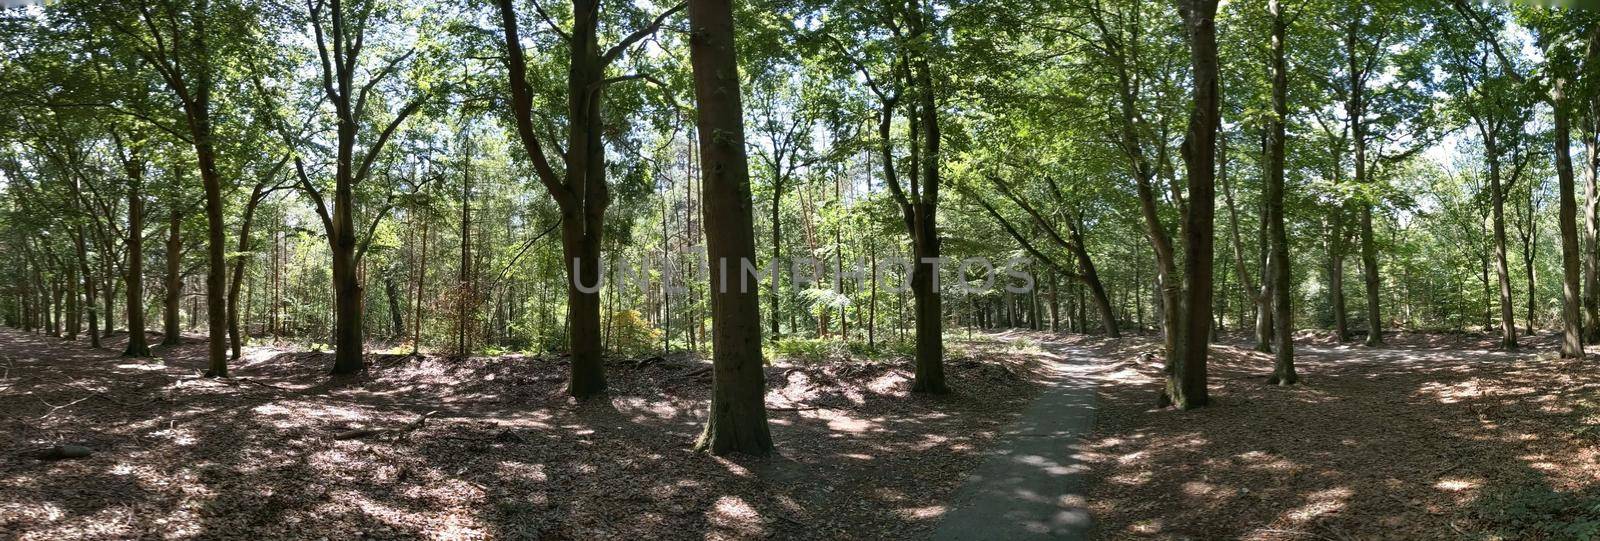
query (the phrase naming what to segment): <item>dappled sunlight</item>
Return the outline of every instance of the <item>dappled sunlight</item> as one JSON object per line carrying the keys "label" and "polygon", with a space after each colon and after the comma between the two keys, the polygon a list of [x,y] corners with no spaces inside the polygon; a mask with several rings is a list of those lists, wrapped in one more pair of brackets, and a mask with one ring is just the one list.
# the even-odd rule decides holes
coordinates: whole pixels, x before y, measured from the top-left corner
{"label": "dappled sunlight", "polygon": [[[1393,348],[1311,345],[1296,347],[1302,385],[1287,388],[1263,385],[1273,359],[1236,342],[1213,347],[1211,407],[1192,411],[1156,410],[1151,403],[1160,386],[1160,362],[1148,345],[1118,345],[1117,369],[1099,375],[1139,373],[1138,379],[1100,387],[1103,410],[1095,435],[1082,444],[1096,484],[1089,498],[1102,532],[1113,535],[1175,535],[1205,538],[1427,538],[1448,531],[1473,531],[1484,495],[1513,488],[1524,478],[1539,478],[1561,491],[1600,485],[1600,471],[1590,427],[1600,415],[1593,403],[1600,373],[1550,358],[1551,340],[1515,353],[1449,349],[1422,336],[1397,336]],[[1175,497],[1191,503],[1179,506],[1157,504]]]}
{"label": "dappled sunlight", "polygon": [[1290,511],[1282,517],[1293,524],[1303,524],[1324,516],[1337,513],[1344,509],[1348,501],[1355,493],[1350,489],[1341,487],[1317,491],[1305,496],[1305,504]]}
{"label": "dappled sunlight", "polygon": [[[952,357],[946,368],[954,394],[937,398],[910,394],[908,362],[777,363],[767,368],[769,416],[779,455],[768,459],[707,457],[689,451],[703,421],[710,382],[702,360],[679,356],[648,363],[620,359],[609,362],[610,401],[576,404],[564,394],[566,365],[560,357],[516,356],[501,357],[373,356],[368,370],[351,378],[328,379],[329,355],[253,346],[231,369],[234,379],[198,378],[205,356],[203,339],[160,352],[161,362],[137,362],[35,336],[0,332],[0,347],[49,351],[48,361],[11,361],[0,408],[18,414],[0,419],[15,451],[71,442],[94,448],[94,456],[70,462],[0,461],[0,501],[30,503],[3,507],[0,524],[39,533],[41,539],[139,536],[152,531],[199,538],[250,535],[269,538],[310,531],[384,538],[583,537],[599,531],[633,539],[664,531],[694,531],[725,538],[852,531],[864,523],[924,533],[950,512],[948,500],[997,439],[1006,437],[1043,382],[1088,376],[1053,365],[1061,355],[1047,333],[976,334],[972,345],[952,345],[975,356]],[[1050,477],[1079,473],[1080,466],[1024,455],[1023,466]]]}

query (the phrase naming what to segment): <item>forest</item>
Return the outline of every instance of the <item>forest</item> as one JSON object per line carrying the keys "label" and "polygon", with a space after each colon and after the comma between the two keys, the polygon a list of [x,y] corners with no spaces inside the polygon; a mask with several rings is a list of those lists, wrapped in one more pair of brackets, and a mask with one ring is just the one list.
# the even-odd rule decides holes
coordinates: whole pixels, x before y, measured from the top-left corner
{"label": "forest", "polygon": [[0,8],[0,539],[34,539],[795,539],[1600,539],[1600,375],[1584,356],[1600,336],[1600,6],[1589,2],[1443,0],[215,0],[8,0]]}

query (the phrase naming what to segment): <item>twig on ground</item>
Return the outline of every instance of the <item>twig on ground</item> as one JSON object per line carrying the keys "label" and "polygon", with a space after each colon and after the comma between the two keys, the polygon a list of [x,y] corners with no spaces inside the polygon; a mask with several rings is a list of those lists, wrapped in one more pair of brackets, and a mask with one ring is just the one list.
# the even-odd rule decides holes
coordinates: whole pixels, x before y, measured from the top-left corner
{"label": "twig on ground", "polygon": [[411,432],[421,428],[429,417],[435,414],[437,409],[420,415],[417,419],[398,429],[357,429],[347,430],[333,436],[337,440],[343,440],[358,439],[390,433],[395,433],[398,439],[403,439]]}
{"label": "twig on ground", "polygon": [[791,407],[768,407],[767,410],[770,411],[786,412],[793,411],[809,411],[821,409],[821,406],[793,406]]}
{"label": "twig on ground", "polygon": [[50,411],[34,420],[43,420],[49,417],[61,409],[74,405],[94,397],[94,395],[90,395],[59,406],[52,405],[41,400],[45,405],[51,407]]}

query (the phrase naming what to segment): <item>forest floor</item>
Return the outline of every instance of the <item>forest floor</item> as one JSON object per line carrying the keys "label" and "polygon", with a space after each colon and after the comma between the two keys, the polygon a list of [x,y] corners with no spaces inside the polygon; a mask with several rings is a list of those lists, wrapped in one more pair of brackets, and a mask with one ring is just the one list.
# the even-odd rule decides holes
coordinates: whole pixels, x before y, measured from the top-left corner
{"label": "forest floor", "polygon": [[[197,335],[178,348],[156,348],[154,359],[119,358],[125,337],[112,337],[101,351],[59,339],[0,329],[0,539],[224,538],[439,539],[849,538],[921,537],[932,531],[956,488],[1041,388],[1040,368],[1053,361],[1045,334],[977,335],[952,345],[947,370],[955,394],[939,398],[909,395],[909,362],[779,362],[768,369],[770,420],[779,455],[771,458],[716,458],[691,452],[709,397],[708,363],[679,356],[609,361],[610,400],[576,403],[562,394],[566,365],[560,357],[513,356],[460,358],[371,355],[366,373],[337,381],[326,375],[332,355],[255,346],[231,366],[232,380],[203,379],[204,345]],[[75,460],[40,460],[34,453],[63,443],[89,447],[93,455]]]}
{"label": "forest floor", "polygon": [[1524,349],[1514,353],[1498,352],[1495,337],[1393,334],[1384,348],[1337,344],[1310,334],[1297,339],[1296,362],[1304,384],[1290,388],[1264,385],[1273,361],[1241,341],[1214,347],[1210,367],[1212,407],[1187,411],[1154,409],[1161,373],[1158,344],[1145,341],[1101,342],[1119,362],[1104,368],[1095,433],[1083,441],[1079,456],[1091,467],[1089,501],[1101,539],[1588,539],[1600,533],[1600,374],[1593,362],[1571,362],[1555,359],[1556,339],[1546,333],[1523,341]]}

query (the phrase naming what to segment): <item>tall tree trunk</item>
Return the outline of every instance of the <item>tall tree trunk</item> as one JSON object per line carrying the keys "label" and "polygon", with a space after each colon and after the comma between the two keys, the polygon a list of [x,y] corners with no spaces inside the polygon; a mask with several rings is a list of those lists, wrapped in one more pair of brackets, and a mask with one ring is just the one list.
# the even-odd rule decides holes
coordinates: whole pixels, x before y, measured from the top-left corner
{"label": "tall tree trunk", "polygon": [[[940,150],[941,136],[934,83],[927,60],[919,56],[913,63],[914,68],[921,128],[922,197],[913,206],[913,249],[917,264],[912,274],[912,287],[916,305],[916,359],[912,391],[942,395],[949,391],[945,381],[943,361],[942,313],[942,297],[939,289],[937,261],[941,260],[941,241],[936,224],[940,178]],[[912,17],[918,27],[917,33],[922,35],[923,16],[913,3]]]}
{"label": "tall tree trunk", "polygon": [[1193,80],[1193,100],[1187,132],[1182,147],[1188,185],[1188,208],[1185,218],[1184,303],[1179,322],[1169,327],[1179,335],[1175,343],[1179,345],[1166,390],[1172,403],[1184,410],[1208,405],[1207,363],[1211,323],[1213,253],[1213,228],[1215,193],[1216,136],[1219,122],[1218,75],[1219,70],[1216,37],[1215,16],[1218,4],[1217,0],[1181,0],[1180,8],[1188,34]]}
{"label": "tall tree trunk", "polygon": [[573,19],[568,41],[571,54],[567,83],[567,140],[564,172],[558,173],[549,165],[532,120],[532,95],[513,1],[499,0],[512,110],[519,138],[542,183],[556,200],[563,217],[563,253],[567,272],[569,345],[572,357],[568,393],[581,399],[605,393],[606,386],[601,353],[600,299],[598,293],[599,264],[605,212],[611,200],[605,175],[604,118],[601,113],[607,66],[630,45],[654,33],[666,16],[681,8],[676,6],[602,55],[597,43],[599,7],[597,0],[573,0]]}
{"label": "tall tree trunk", "polygon": [[[70,263],[64,263],[62,268],[65,272],[66,292],[66,338],[75,342],[81,329],[80,297],[77,267]],[[94,304],[94,299],[91,295],[88,299],[88,304]],[[82,257],[73,258],[81,260],[87,254],[78,254]]]}
{"label": "tall tree trunk", "polygon": [[[1349,22],[1346,44],[1349,83],[1346,110],[1350,134],[1354,149],[1354,181],[1359,185],[1367,184],[1367,141],[1365,115],[1367,105],[1365,99],[1365,86],[1367,72],[1358,56],[1360,16]],[[1367,337],[1365,343],[1370,346],[1380,345],[1382,341],[1379,307],[1379,280],[1372,220],[1372,203],[1363,200],[1358,203],[1360,249],[1366,301]]]}
{"label": "tall tree trunk", "polygon": [[[1551,92],[1551,103],[1554,117],[1555,159],[1559,185],[1559,208],[1558,217],[1561,240],[1563,271],[1563,339],[1560,350],[1561,358],[1583,359],[1580,269],[1576,215],[1575,182],[1570,151],[1571,141],[1570,111],[1565,94],[1568,80],[1562,76],[1554,80]],[[1591,33],[1600,41],[1600,29]],[[1597,53],[1591,50],[1591,59]]]}
{"label": "tall tree trunk", "polygon": [[[1255,307],[1256,319],[1255,330],[1256,338],[1255,351],[1272,352],[1272,312],[1270,306],[1270,285],[1265,279],[1259,291],[1251,279],[1245,260],[1244,250],[1237,209],[1228,171],[1227,148],[1226,135],[1219,137],[1217,146],[1218,166],[1217,178],[1223,189],[1224,201],[1229,216],[1229,226],[1232,239],[1234,264],[1240,287],[1245,297],[1251,300]],[[1263,205],[1263,225],[1267,220],[1264,200]],[[1270,267],[1270,255],[1267,259]]]}
{"label": "tall tree trunk", "polygon": [[755,262],[754,229],[738,75],[731,0],[692,0],[689,10],[690,27],[697,29],[689,43],[695,83],[701,156],[703,215],[711,277],[713,336],[713,394],[707,424],[695,447],[720,455],[736,452],[767,456],[773,448],[766,418],[764,368],[761,345],[758,286],[746,287],[742,262]]}
{"label": "tall tree trunk", "polygon": [[1275,358],[1274,374],[1269,378],[1268,384],[1292,385],[1298,382],[1293,359],[1293,327],[1291,263],[1284,221],[1285,160],[1288,78],[1285,56],[1287,27],[1280,0],[1268,0],[1268,8],[1272,16],[1272,58],[1271,62],[1273,115],[1269,118],[1269,159],[1264,198],[1264,209],[1268,226],[1271,253],[1268,266],[1268,276],[1272,288]]}
{"label": "tall tree trunk", "polygon": [[1584,274],[1584,335],[1586,343],[1600,343],[1600,128],[1600,96],[1600,92],[1590,99],[1589,110],[1584,119],[1585,128],[1581,130],[1585,152],[1584,168],[1585,174],[1585,228],[1584,245],[1582,250]]}
{"label": "tall tree trunk", "polygon": [[[122,356],[131,357],[149,357],[150,352],[146,334],[143,274],[143,236],[145,213],[145,203],[142,191],[142,169],[140,178],[131,179],[128,196],[127,261],[125,268],[127,324],[128,330],[128,342]],[[91,333],[95,324],[93,312],[91,310]]]}
{"label": "tall tree trunk", "polygon": [[[1348,342],[1351,338],[1347,320],[1347,312],[1343,281],[1344,275],[1344,247],[1345,241],[1344,220],[1347,208],[1342,202],[1334,204],[1331,210],[1331,231],[1328,249],[1328,276],[1330,304],[1333,317],[1335,337],[1338,342]],[[1339,166],[1335,165],[1335,171],[1338,172]]]}
{"label": "tall tree trunk", "polygon": [[96,294],[95,280],[90,271],[90,267],[87,258],[85,241],[83,233],[80,228],[74,232],[73,239],[79,254],[78,262],[86,301],[88,321],[88,329],[91,348],[97,349],[101,347],[101,339],[95,298]]}
{"label": "tall tree trunk", "polygon": [[165,256],[166,260],[166,271],[163,328],[164,335],[162,345],[167,346],[176,346],[182,343],[180,314],[183,279],[181,274],[182,248],[181,234],[182,214],[174,202],[170,212]]}
{"label": "tall tree trunk", "polygon": [[239,235],[237,242],[237,255],[232,265],[230,286],[228,290],[227,308],[228,332],[231,360],[237,360],[241,357],[242,341],[240,326],[239,301],[248,262],[251,258],[252,244],[252,229],[255,212],[264,195],[265,186],[258,184],[247,202],[241,219]]}
{"label": "tall tree trunk", "polygon": [[[782,241],[781,232],[781,203],[786,177],[781,172],[774,175],[774,191],[770,208],[772,227],[772,265],[781,266]],[[783,273],[775,273],[771,287],[770,340],[776,342],[780,337],[780,290],[780,278]]]}
{"label": "tall tree trunk", "polygon": [[1508,262],[1504,210],[1504,192],[1499,161],[1499,150],[1492,132],[1485,131],[1485,148],[1488,158],[1491,198],[1495,272],[1498,277],[1502,339],[1501,344],[1505,350],[1513,350],[1518,347],[1517,332],[1512,298],[1513,294]]}

